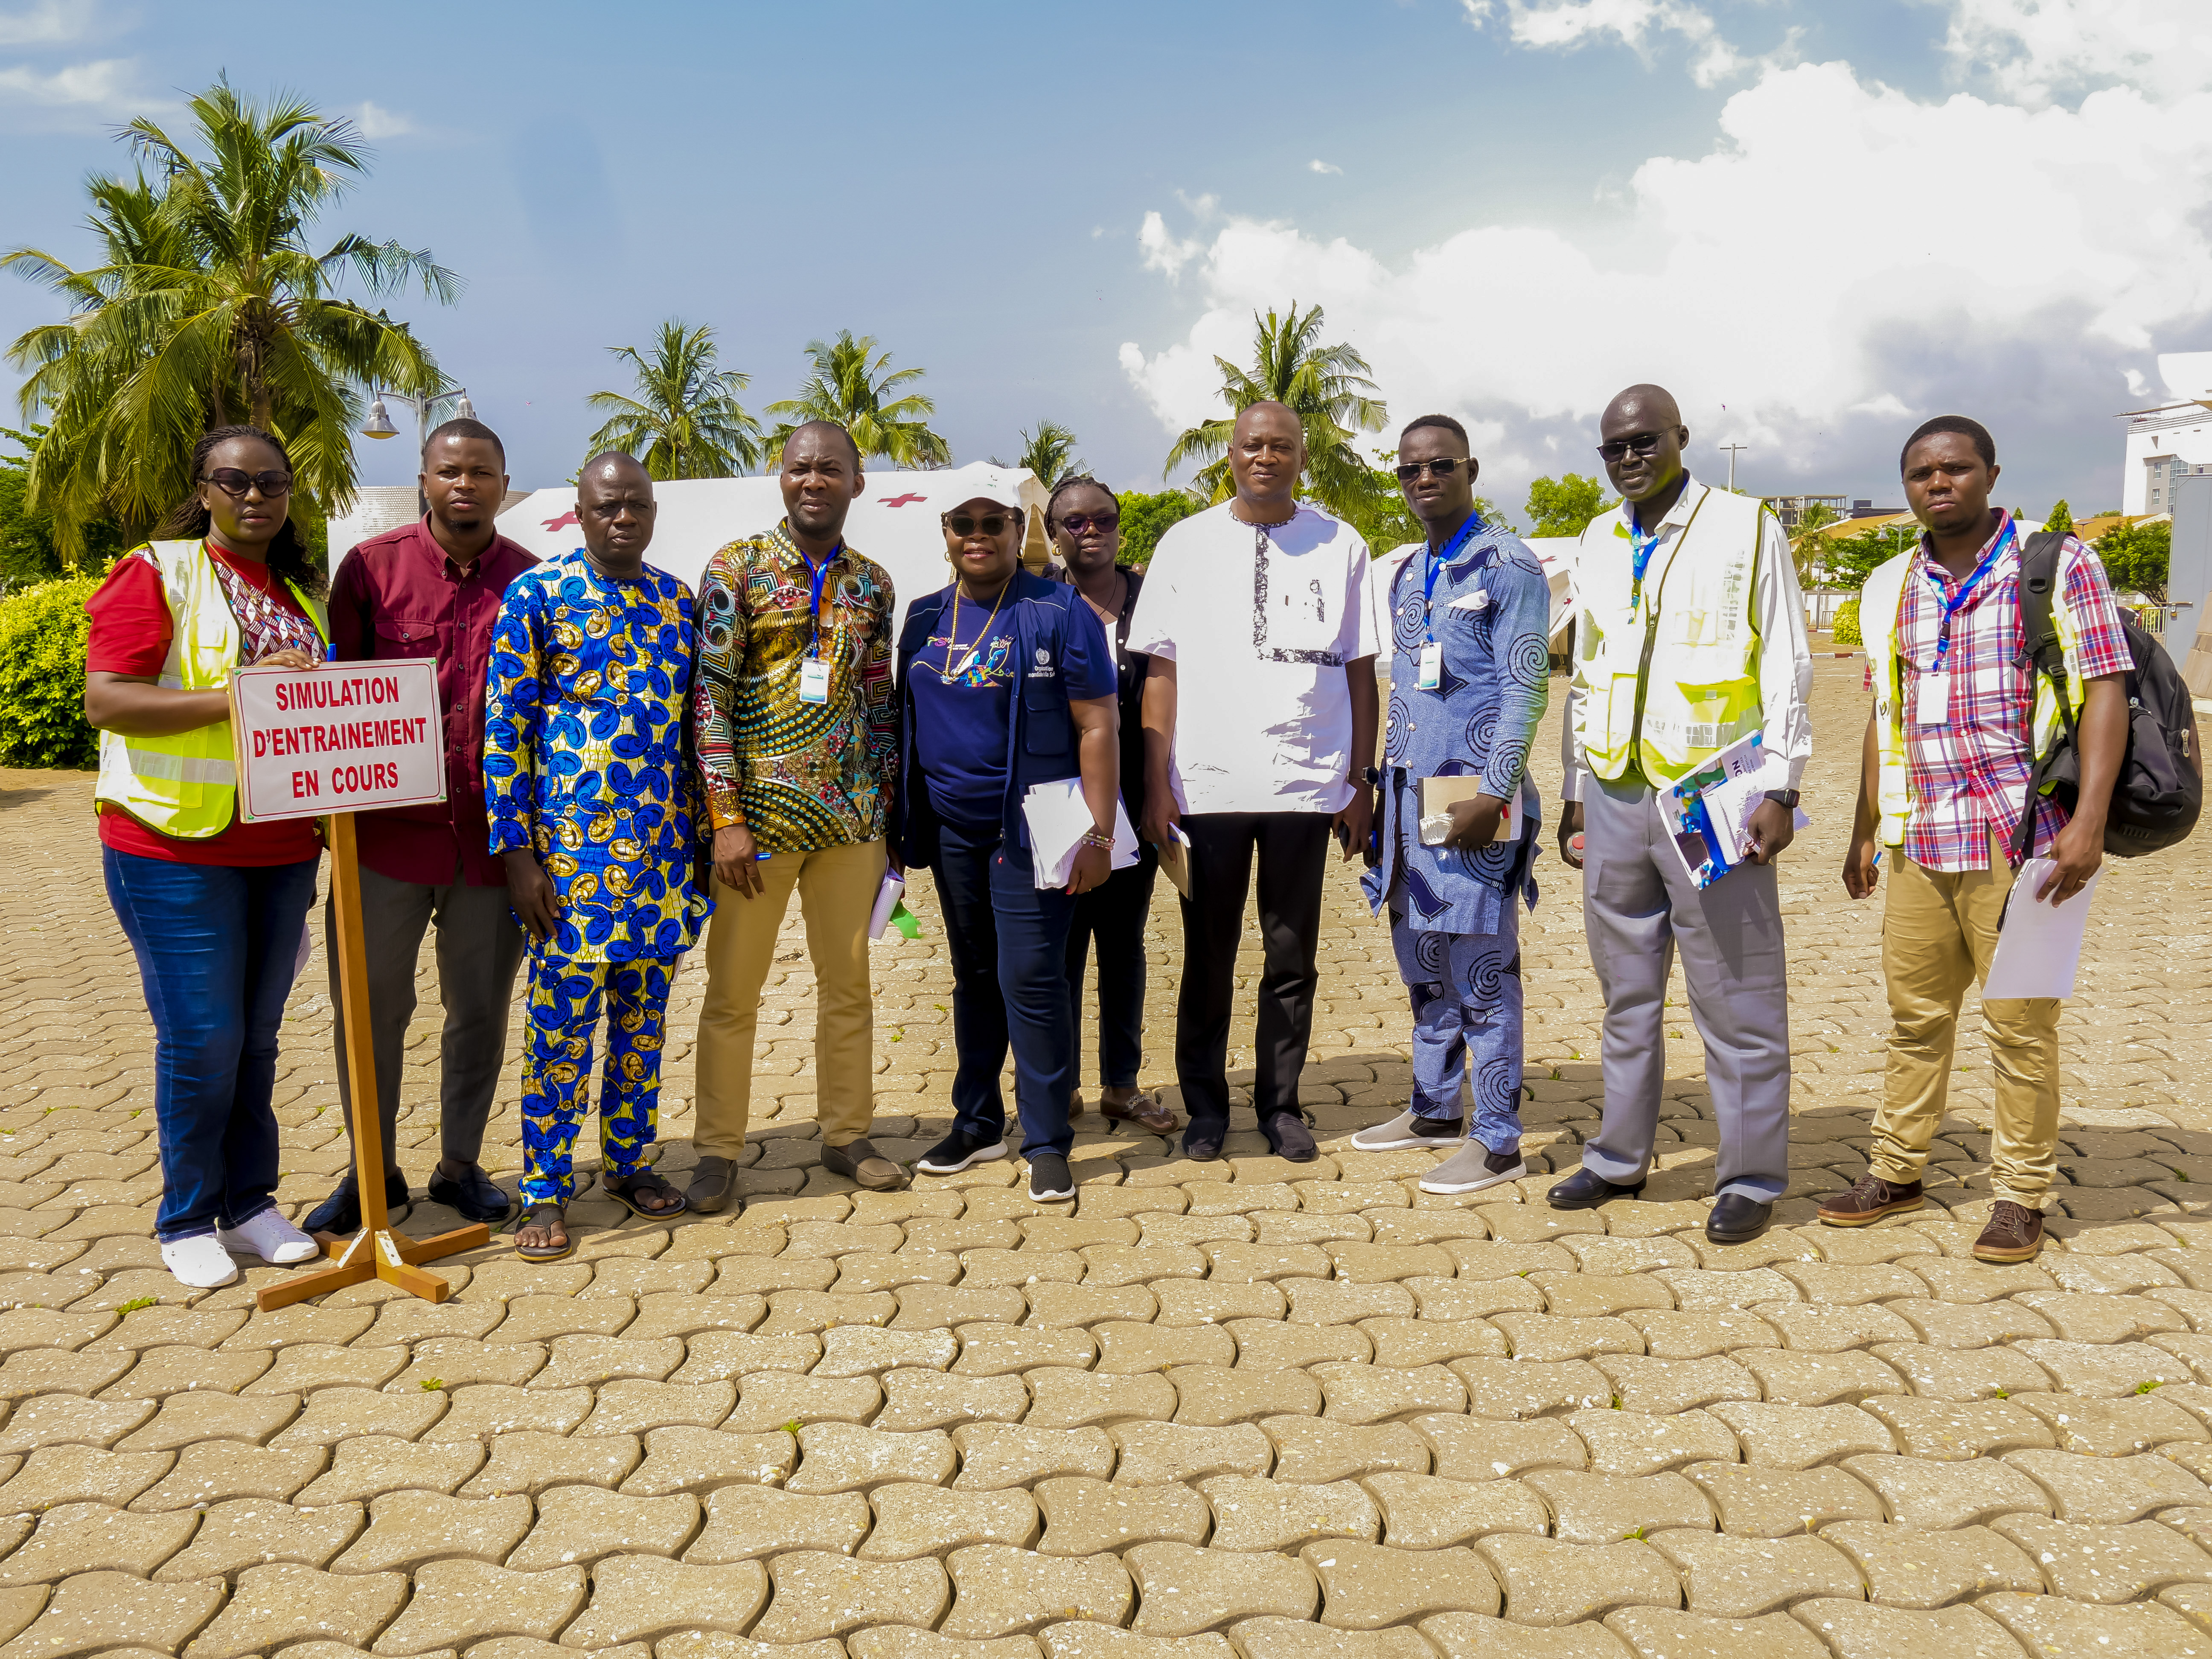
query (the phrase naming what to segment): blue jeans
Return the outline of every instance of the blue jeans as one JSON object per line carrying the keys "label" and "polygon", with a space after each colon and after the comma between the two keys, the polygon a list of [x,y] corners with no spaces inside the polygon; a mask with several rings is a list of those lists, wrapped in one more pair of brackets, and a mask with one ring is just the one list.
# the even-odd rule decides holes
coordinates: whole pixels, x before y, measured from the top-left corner
{"label": "blue jeans", "polygon": [[179,863],[102,848],[107,894],[137,957],[156,1036],[155,1098],[164,1188],[155,1228],[161,1243],[213,1233],[218,1225],[235,1226],[272,1207],[278,1176],[278,1127],[271,1109],[278,1032],[315,886],[319,858],[273,866],[240,867]]}
{"label": "blue jeans", "polygon": [[993,1139],[1005,1132],[1005,1109],[1000,1079],[1011,1042],[1024,1158],[1051,1152],[1066,1157],[1073,1141],[1066,1113],[1075,1071],[1075,1036],[1066,982],[1066,939],[1077,901],[1060,889],[1038,890],[1028,850],[1004,845],[996,829],[978,834],[942,825],[933,875],[946,921],[949,954],[955,975],[952,1011],[957,1062],[952,1092],[957,1133]]}

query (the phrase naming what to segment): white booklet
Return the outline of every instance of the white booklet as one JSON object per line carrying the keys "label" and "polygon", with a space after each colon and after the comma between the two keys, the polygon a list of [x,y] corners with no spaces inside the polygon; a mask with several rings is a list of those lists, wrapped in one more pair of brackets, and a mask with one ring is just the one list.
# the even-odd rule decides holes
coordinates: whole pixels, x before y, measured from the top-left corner
{"label": "white booklet", "polygon": [[2035,895],[2051,877],[2055,862],[2046,858],[2024,861],[2009,892],[1983,995],[1984,1001],[1993,999],[2068,998],[2073,996],[2092,897],[2103,872],[2101,867],[2076,895],[2062,904],[2036,901]]}
{"label": "white booklet", "polygon": [[[1073,859],[1084,836],[1094,829],[1093,816],[1083,793],[1082,780],[1076,778],[1033,785],[1024,799],[1024,814],[1029,831],[1036,888],[1066,887]],[[1117,797],[1109,866],[1117,869],[1134,865],[1139,858],[1139,843],[1122,805]]]}

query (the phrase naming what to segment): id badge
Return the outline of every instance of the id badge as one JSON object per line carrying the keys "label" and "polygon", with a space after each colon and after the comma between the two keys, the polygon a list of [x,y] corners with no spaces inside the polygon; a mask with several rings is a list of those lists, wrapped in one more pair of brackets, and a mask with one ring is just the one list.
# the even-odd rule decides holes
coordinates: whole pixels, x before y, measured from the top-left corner
{"label": "id badge", "polygon": [[830,679],[830,664],[820,658],[808,657],[800,660],[799,699],[803,703],[824,704],[829,701]]}
{"label": "id badge", "polygon": [[1915,720],[1919,725],[1941,725],[1948,719],[1948,671],[1942,673],[1923,673],[1918,677],[1916,697]]}
{"label": "id badge", "polygon": [[1422,647],[1418,659],[1417,689],[1435,690],[1440,685],[1441,670],[1441,644],[1431,641]]}

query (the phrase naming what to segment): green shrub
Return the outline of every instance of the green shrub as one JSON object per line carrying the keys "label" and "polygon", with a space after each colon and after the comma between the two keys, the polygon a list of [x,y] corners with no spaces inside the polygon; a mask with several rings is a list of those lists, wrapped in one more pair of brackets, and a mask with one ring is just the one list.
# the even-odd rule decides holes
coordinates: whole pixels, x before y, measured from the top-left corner
{"label": "green shrub", "polygon": [[14,767],[90,769],[96,763],[96,736],[82,714],[88,618],[84,605],[100,583],[94,578],[47,581],[0,598],[0,764]]}
{"label": "green shrub", "polygon": [[1838,647],[1863,645],[1863,640],[1859,623],[1860,601],[1856,597],[1841,604],[1837,609],[1832,618],[1832,643]]}

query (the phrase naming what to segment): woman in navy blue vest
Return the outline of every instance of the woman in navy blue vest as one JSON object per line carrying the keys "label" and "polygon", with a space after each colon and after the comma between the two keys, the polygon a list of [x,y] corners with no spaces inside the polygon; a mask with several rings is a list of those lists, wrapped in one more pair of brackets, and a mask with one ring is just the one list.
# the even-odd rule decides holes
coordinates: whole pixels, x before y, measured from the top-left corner
{"label": "woman in navy blue vest", "polygon": [[[903,750],[890,837],[904,866],[933,871],[954,972],[955,1120],[951,1133],[917,1162],[923,1173],[948,1174],[1008,1152],[1000,1077],[1011,1042],[1033,1198],[1071,1198],[1068,1116],[1076,1037],[1067,996],[1064,951],[1077,896],[1106,881],[1119,781],[1115,658],[1095,616],[1073,589],[1024,572],[1018,562],[1025,522],[1012,477],[943,515],[955,583],[913,604],[898,644]],[[1094,827],[1077,849],[1064,886],[1037,887],[1022,800],[1034,785],[1079,778]]]}

